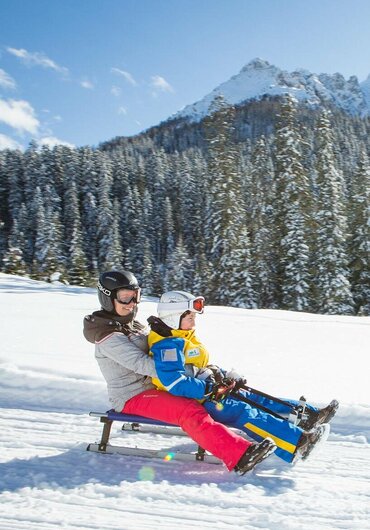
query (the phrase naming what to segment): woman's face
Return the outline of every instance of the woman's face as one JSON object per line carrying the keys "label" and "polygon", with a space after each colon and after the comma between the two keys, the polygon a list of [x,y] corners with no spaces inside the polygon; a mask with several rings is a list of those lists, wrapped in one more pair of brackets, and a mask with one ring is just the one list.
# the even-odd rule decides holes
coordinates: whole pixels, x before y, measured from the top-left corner
{"label": "woman's face", "polygon": [[114,300],[114,305],[116,313],[120,316],[126,316],[130,314],[134,311],[136,304],[136,300],[137,292],[133,290],[122,289],[117,292],[117,299]]}
{"label": "woman's face", "polygon": [[181,324],[180,329],[183,330],[194,330],[195,328],[195,323],[196,313],[194,312],[189,312],[188,314],[184,316],[181,320]]}

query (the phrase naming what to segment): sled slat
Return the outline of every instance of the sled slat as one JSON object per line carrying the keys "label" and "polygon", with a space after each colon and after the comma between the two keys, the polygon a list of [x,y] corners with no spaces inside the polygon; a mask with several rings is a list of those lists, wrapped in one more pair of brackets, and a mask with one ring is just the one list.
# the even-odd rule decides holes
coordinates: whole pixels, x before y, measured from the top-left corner
{"label": "sled slat", "polygon": [[[140,457],[161,459],[167,461],[173,460],[191,462],[195,462],[199,460],[198,453],[182,453],[182,452],[159,450],[136,448],[129,447],[115,446],[107,444],[104,451],[99,450],[100,444],[90,444],[87,448],[88,451],[97,452],[107,454],[119,454],[129,456],[136,456]],[[212,455],[205,453],[202,458],[205,463],[218,465],[222,464],[222,461]]]}

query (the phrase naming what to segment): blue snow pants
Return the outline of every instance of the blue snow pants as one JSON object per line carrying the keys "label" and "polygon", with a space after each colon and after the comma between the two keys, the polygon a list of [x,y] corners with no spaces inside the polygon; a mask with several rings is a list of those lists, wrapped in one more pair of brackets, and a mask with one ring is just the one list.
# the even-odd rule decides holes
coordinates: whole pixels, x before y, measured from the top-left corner
{"label": "blue snow pants", "polygon": [[[258,404],[262,405],[279,414],[288,416],[290,412],[290,407],[253,393],[247,392],[245,396],[256,403],[256,407],[232,397],[228,397],[220,402],[216,402],[207,400],[203,404],[211,417],[217,421],[239,429],[245,432],[253,439],[260,441],[268,436],[274,440],[277,446],[275,454],[285,461],[290,463],[293,459],[296,448],[302,434],[302,429],[291,423],[286,419],[281,419],[259,409]],[[285,400],[289,403],[295,405],[299,402],[292,400]],[[315,410],[310,405],[309,408]]]}

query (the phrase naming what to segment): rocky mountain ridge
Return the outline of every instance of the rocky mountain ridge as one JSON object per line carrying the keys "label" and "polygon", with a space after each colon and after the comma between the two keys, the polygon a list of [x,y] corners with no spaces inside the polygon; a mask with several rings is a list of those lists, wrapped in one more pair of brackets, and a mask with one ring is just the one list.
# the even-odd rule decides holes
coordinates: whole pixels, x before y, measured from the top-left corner
{"label": "rocky mountain ridge", "polygon": [[222,94],[227,102],[236,105],[254,99],[259,99],[266,95],[277,96],[289,93],[299,101],[306,101],[309,105],[317,106],[321,104],[330,103],[351,115],[363,117],[370,115],[370,76],[360,84],[356,76],[351,76],[347,81],[341,73],[329,74],[316,74],[304,69],[299,69],[292,72],[284,71],[262,59],[256,58],[243,67],[239,73],[220,85],[199,101],[187,106],[172,116],[169,120],[182,118],[192,121],[199,121],[206,116],[215,97]]}

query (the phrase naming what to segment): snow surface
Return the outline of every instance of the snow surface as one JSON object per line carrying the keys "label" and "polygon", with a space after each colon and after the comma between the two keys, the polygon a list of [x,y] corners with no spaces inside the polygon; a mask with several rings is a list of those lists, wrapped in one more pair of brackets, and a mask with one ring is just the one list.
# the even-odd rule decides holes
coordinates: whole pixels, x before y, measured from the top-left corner
{"label": "snow surface", "polygon": [[199,101],[185,107],[173,116],[171,119],[186,118],[192,121],[198,121],[208,114],[210,106],[216,96],[223,95],[227,102],[234,105],[253,99],[258,99],[265,95],[278,96],[288,93],[298,100],[307,102],[311,105],[319,105],[323,101],[331,103],[348,113],[354,115],[365,116],[370,114],[370,106],[369,79],[360,84],[354,75],[347,80],[340,74],[317,74],[301,69],[291,72],[284,71],[262,59],[256,58],[242,68],[239,73],[220,85]]}
{"label": "snow surface", "polygon": [[[234,367],[247,376],[250,385],[280,396],[299,397],[302,393],[315,404],[324,405],[335,396],[342,405],[332,424],[332,434],[319,453],[293,467],[272,456],[251,474],[239,477],[220,466],[97,454],[85,451],[87,444],[98,440],[101,430],[100,420],[87,416],[90,410],[104,411],[109,408],[104,384],[93,355],[93,346],[82,337],[82,318],[97,307],[95,290],[56,285],[0,274],[0,318],[1,322],[0,387],[0,530],[51,530],[57,528],[76,530],[147,529],[159,528],[180,529],[317,530],[361,530],[370,529],[369,376],[370,318],[325,316],[279,311],[208,307],[205,314],[198,318],[198,335],[209,347],[213,361],[225,367]],[[118,424],[113,426],[114,443],[153,448],[193,447],[188,438],[153,434],[122,433]],[[144,298],[139,314],[141,322],[156,311],[155,300]]]}

